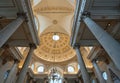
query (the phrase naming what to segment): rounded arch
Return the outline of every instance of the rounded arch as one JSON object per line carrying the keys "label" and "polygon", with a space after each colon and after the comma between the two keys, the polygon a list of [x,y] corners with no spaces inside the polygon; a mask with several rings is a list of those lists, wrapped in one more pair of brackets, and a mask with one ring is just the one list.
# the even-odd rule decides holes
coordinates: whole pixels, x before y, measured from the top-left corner
{"label": "rounded arch", "polygon": [[70,74],[69,69],[69,68],[73,71],[74,69],[74,72],[70,72],[73,73],[74,73],[78,71],[78,63],[76,62],[72,62],[70,63],[66,66],[67,72],[69,72]]}
{"label": "rounded arch", "polygon": [[45,65],[44,64],[39,62],[35,62],[34,65],[34,71],[38,73],[42,73],[46,70],[43,69],[45,69]]}

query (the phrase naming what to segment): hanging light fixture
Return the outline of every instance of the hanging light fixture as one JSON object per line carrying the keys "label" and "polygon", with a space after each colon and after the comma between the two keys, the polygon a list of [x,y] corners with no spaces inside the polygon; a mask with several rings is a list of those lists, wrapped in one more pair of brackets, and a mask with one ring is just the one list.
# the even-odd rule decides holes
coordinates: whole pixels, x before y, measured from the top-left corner
{"label": "hanging light fixture", "polygon": [[[50,80],[53,80],[53,83],[54,83],[55,80],[60,80],[61,78],[57,69],[54,65],[55,59],[55,55],[54,53],[54,58],[53,67],[50,72],[48,76],[49,81]],[[59,35],[58,35],[55,33],[54,32],[53,39],[55,41],[59,40]],[[55,46],[56,42],[54,42],[54,49],[56,45]]]}

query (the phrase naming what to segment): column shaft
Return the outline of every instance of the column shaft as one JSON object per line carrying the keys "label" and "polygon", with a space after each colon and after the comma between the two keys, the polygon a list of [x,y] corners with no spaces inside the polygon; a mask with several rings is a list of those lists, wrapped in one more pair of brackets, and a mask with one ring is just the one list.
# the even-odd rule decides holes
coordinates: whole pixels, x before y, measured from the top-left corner
{"label": "column shaft", "polygon": [[99,67],[98,66],[96,62],[97,61],[94,61],[92,62],[97,75],[97,77],[100,83],[106,83],[102,76],[102,74]]}
{"label": "column shaft", "polygon": [[13,83],[14,78],[16,77],[17,69],[18,62],[15,62],[15,63],[10,71],[10,72],[5,82],[3,83]]}
{"label": "column shaft", "polygon": [[33,52],[35,48],[34,47],[30,47],[30,49],[25,61],[21,70],[19,76],[17,80],[17,83],[24,83],[24,79],[28,70],[28,68],[30,61],[31,61]]}
{"label": "column shaft", "polygon": [[16,20],[13,21],[5,27],[0,31],[0,47],[2,47],[2,46],[11,36],[18,28],[23,22],[24,21],[24,17],[23,16],[19,16]]}
{"label": "column shaft", "polygon": [[120,59],[119,61],[120,53],[119,55],[120,48],[120,44],[111,36],[97,24],[91,19],[89,17],[85,17],[84,19],[83,17],[83,20],[88,27],[89,29],[93,34],[102,46],[109,55],[117,67],[119,70],[120,68]]}
{"label": "column shaft", "polygon": [[80,68],[83,80],[84,80],[84,83],[91,83],[90,80],[89,74],[88,73],[84,62],[79,48],[78,47],[75,48],[76,50],[77,55],[79,66],[80,64]]}

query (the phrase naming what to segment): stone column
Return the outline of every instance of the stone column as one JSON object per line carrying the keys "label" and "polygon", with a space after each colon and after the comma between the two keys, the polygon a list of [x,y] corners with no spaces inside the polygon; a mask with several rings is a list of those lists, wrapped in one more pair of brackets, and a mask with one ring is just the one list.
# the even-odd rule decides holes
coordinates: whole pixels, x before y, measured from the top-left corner
{"label": "stone column", "polygon": [[98,66],[96,62],[96,60],[93,60],[92,62],[97,75],[97,77],[100,83],[106,83],[102,76],[102,72],[101,72],[99,67]]}
{"label": "stone column", "polygon": [[110,35],[103,29],[91,19],[87,16],[84,16],[83,19],[84,23],[86,24],[89,29],[93,34],[102,46],[109,55],[110,57],[113,61],[119,70],[120,70],[120,59],[119,61],[120,53],[120,43],[119,43]]}
{"label": "stone column", "polygon": [[76,53],[78,59],[78,63],[79,63],[82,76],[82,77],[84,81],[84,83],[91,83],[90,78],[88,73],[84,62],[80,51],[79,47],[75,47]]}
{"label": "stone column", "polygon": [[30,49],[27,56],[22,68],[18,77],[17,82],[18,83],[24,83],[24,79],[28,70],[28,67],[32,58],[33,52],[36,47],[35,45],[30,45]]}
{"label": "stone column", "polygon": [[10,23],[0,31],[0,49],[3,45],[11,36],[18,28],[23,22],[25,20],[24,16],[20,15],[22,16],[18,16],[18,18]]}
{"label": "stone column", "polygon": [[18,61],[15,61],[15,62],[12,67],[8,76],[4,83],[13,83],[14,78],[16,77],[17,71]]}
{"label": "stone column", "polygon": [[12,66],[14,63],[10,61],[6,61],[8,62],[1,67],[0,68],[0,83],[4,83],[4,81],[6,78],[4,80],[5,73],[12,68]]}

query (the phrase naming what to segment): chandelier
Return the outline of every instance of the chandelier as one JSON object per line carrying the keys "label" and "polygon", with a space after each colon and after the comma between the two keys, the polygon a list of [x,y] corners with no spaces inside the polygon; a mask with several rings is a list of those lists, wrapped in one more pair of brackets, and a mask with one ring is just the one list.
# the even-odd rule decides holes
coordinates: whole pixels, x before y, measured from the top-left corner
{"label": "chandelier", "polygon": [[49,79],[54,81],[55,80],[60,80],[61,77],[60,76],[58,71],[54,66],[50,72],[49,77]]}
{"label": "chandelier", "polygon": [[[56,67],[55,68],[53,63],[53,67],[50,71],[49,76],[48,74],[48,78],[51,82],[52,79],[53,83],[57,83],[54,81],[59,81],[61,78],[60,74],[59,73],[59,72]],[[59,41],[59,37],[55,32],[53,36],[54,44],[54,48],[55,46],[55,45],[57,41],[58,39]],[[55,61],[55,53],[54,55],[54,63]]]}

